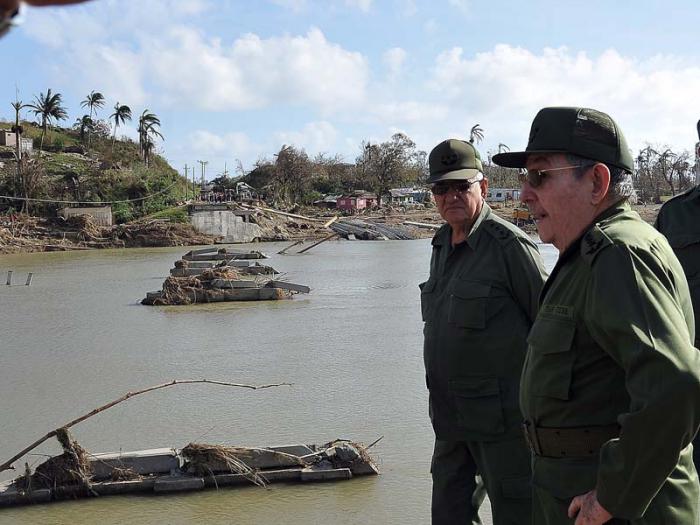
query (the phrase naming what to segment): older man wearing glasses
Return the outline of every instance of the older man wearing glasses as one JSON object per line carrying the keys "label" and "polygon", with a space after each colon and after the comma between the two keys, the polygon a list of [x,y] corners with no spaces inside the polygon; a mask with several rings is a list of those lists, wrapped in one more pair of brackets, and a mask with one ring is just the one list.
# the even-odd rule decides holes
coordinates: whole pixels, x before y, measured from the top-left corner
{"label": "older man wearing glasses", "polygon": [[693,347],[694,326],[690,295],[683,270],[664,237],[632,211],[627,201],[632,192],[633,162],[622,131],[610,116],[590,108],[542,108],[533,121],[526,151],[494,155],[494,163],[523,169],[521,199],[528,205],[542,239],[558,248],[560,257],[541,294],[539,312],[528,337],[529,346],[522,377],[520,402],[525,419],[524,429],[533,454],[533,523],[591,525],[607,523],[640,525],[699,524],[700,491],[690,444],[700,424],[700,352]]}
{"label": "older man wearing glasses", "polygon": [[520,429],[522,418],[518,405],[519,380],[526,348],[526,336],[535,317],[538,297],[545,275],[543,264],[535,245],[523,232],[494,214],[484,200],[488,187],[478,152],[471,143],[459,140],[446,140],[434,148],[429,155],[430,182],[439,212],[447,224],[440,228],[433,239],[429,279],[421,285],[421,303],[424,326],[424,353],[431,419],[436,437],[431,470],[433,479],[432,520],[434,525],[463,525],[479,523],[478,508],[483,498],[475,476],[480,475],[491,502],[494,525],[531,524],[530,454]]}

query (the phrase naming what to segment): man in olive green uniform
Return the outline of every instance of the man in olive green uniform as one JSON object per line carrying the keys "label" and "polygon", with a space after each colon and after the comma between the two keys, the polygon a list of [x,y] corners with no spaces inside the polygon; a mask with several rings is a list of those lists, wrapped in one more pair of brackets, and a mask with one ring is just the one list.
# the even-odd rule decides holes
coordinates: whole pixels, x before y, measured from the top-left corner
{"label": "man in olive green uniform", "polygon": [[[679,260],[684,270],[689,286],[693,306],[696,331],[695,338],[695,347],[700,349],[700,199],[700,141],[696,145],[696,186],[685,192],[676,196],[663,205],[656,220],[656,228],[665,235]],[[693,441],[694,451],[694,461],[696,470],[700,470],[700,435]],[[700,120],[697,124],[698,135],[700,140]]]}
{"label": "man in olive green uniform", "polygon": [[431,418],[436,438],[431,470],[433,478],[432,517],[434,525],[466,525],[479,522],[478,510],[481,500],[475,477],[480,474],[492,505],[494,525],[530,524],[531,503],[529,452],[520,429],[522,418],[518,405],[519,380],[526,348],[526,336],[535,316],[538,295],[545,278],[544,267],[536,247],[520,230],[495,215],[484,201],[488,186],[478,153],[472,144],[459,140],[447,140],[435,147],[429,156],[430,180],[438,209],[447,223],[434,236],[429,280],[421,285],[422,316],[424,321],[424,356]]}
{"label": "man in olive green uniform", "polygon": [[507,167],[525,167],[521,197],[536,221],[541,239],[556,246],[561,255],[540,296],[540,309],[528,338],[529,347],[523,371],[520,396],[528,440],[533,452],[533,522],[539,525],[625,523],[638,525],[699,523],[700,489],[689,446],[700,424],[700,353],[692,346],[694,323],[688,286],[681,266],[664,237],[631,210],[625,199],[632,193],[631,176],[633,162],[621,130],[607,114],[586,108],[543,108],[534,119],[526,151],[495,155],[494,162]]}

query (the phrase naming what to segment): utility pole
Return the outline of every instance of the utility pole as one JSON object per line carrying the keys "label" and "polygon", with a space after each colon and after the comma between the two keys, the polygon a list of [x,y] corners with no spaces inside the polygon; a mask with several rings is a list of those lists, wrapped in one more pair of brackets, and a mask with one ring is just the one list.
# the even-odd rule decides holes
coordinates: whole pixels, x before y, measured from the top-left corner
{"label": "utility pole", "polygon": [[188,188],[189,184],[188,183],[189,179],[188,176],[188,172],[189,168],[187,164],[185,164],[184,169],[184,174],[186,181],[185,187],[186,191],[186,199],[187,201],[188,193]]}
{"label": "utility pole", "polygon": [[[201,183],[202,187],[204,186],[205,182],[205,172],[206,166],[208,163],[208,161],[199,160],[196,162],[200,163],[201,167]],[[193,178],[194,180],[194,175]]]}
{"label": "utility pole", "polygon": [[208,161],[199,160],[196,162],[200,163],[201,167],[201,180],[202,186],[205,182],[205,170],[206,166],[208,163]]}

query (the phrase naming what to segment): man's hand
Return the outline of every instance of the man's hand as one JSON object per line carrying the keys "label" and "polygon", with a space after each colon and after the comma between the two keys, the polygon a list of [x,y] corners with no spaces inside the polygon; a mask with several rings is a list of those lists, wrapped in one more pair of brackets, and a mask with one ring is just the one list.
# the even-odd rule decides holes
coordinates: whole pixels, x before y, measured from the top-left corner
{"label": "man's hand", "polygon": [[574,525],[601,525],[609,521],[613,516],[604,508],[600,504],[597,499],[597,494],[595,489],[585,494],[574,497],[572,500],[568,510],[568,518],[576,518]]}

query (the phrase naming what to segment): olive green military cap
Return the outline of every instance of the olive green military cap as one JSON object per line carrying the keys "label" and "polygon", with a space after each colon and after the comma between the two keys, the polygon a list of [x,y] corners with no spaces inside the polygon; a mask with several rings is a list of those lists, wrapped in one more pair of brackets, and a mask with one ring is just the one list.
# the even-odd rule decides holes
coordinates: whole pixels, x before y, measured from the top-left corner
{"label": "olive green military cap", "polygon": [[521,152],[506,152],[493,155],[493,161],[498,165],[515,168],[525,167],[528,156],[534,154],[569,153],[617,167],[631,173],[633,169],[633,159],[622,131],[615,121],[607,114],[590,108],[570,107],[548,107],[540,110],[533,120],[526,150]]}
{"label": "olive green military cap", "polygon": [[427,182],[432,184],[440,181],[449,180],[465,180],[473,178],[484,171],[483,170],[480,154],[471,143],[461,140],[455,139],[448,139],[437,145],[429,154],[429,167],[430,175]]}

